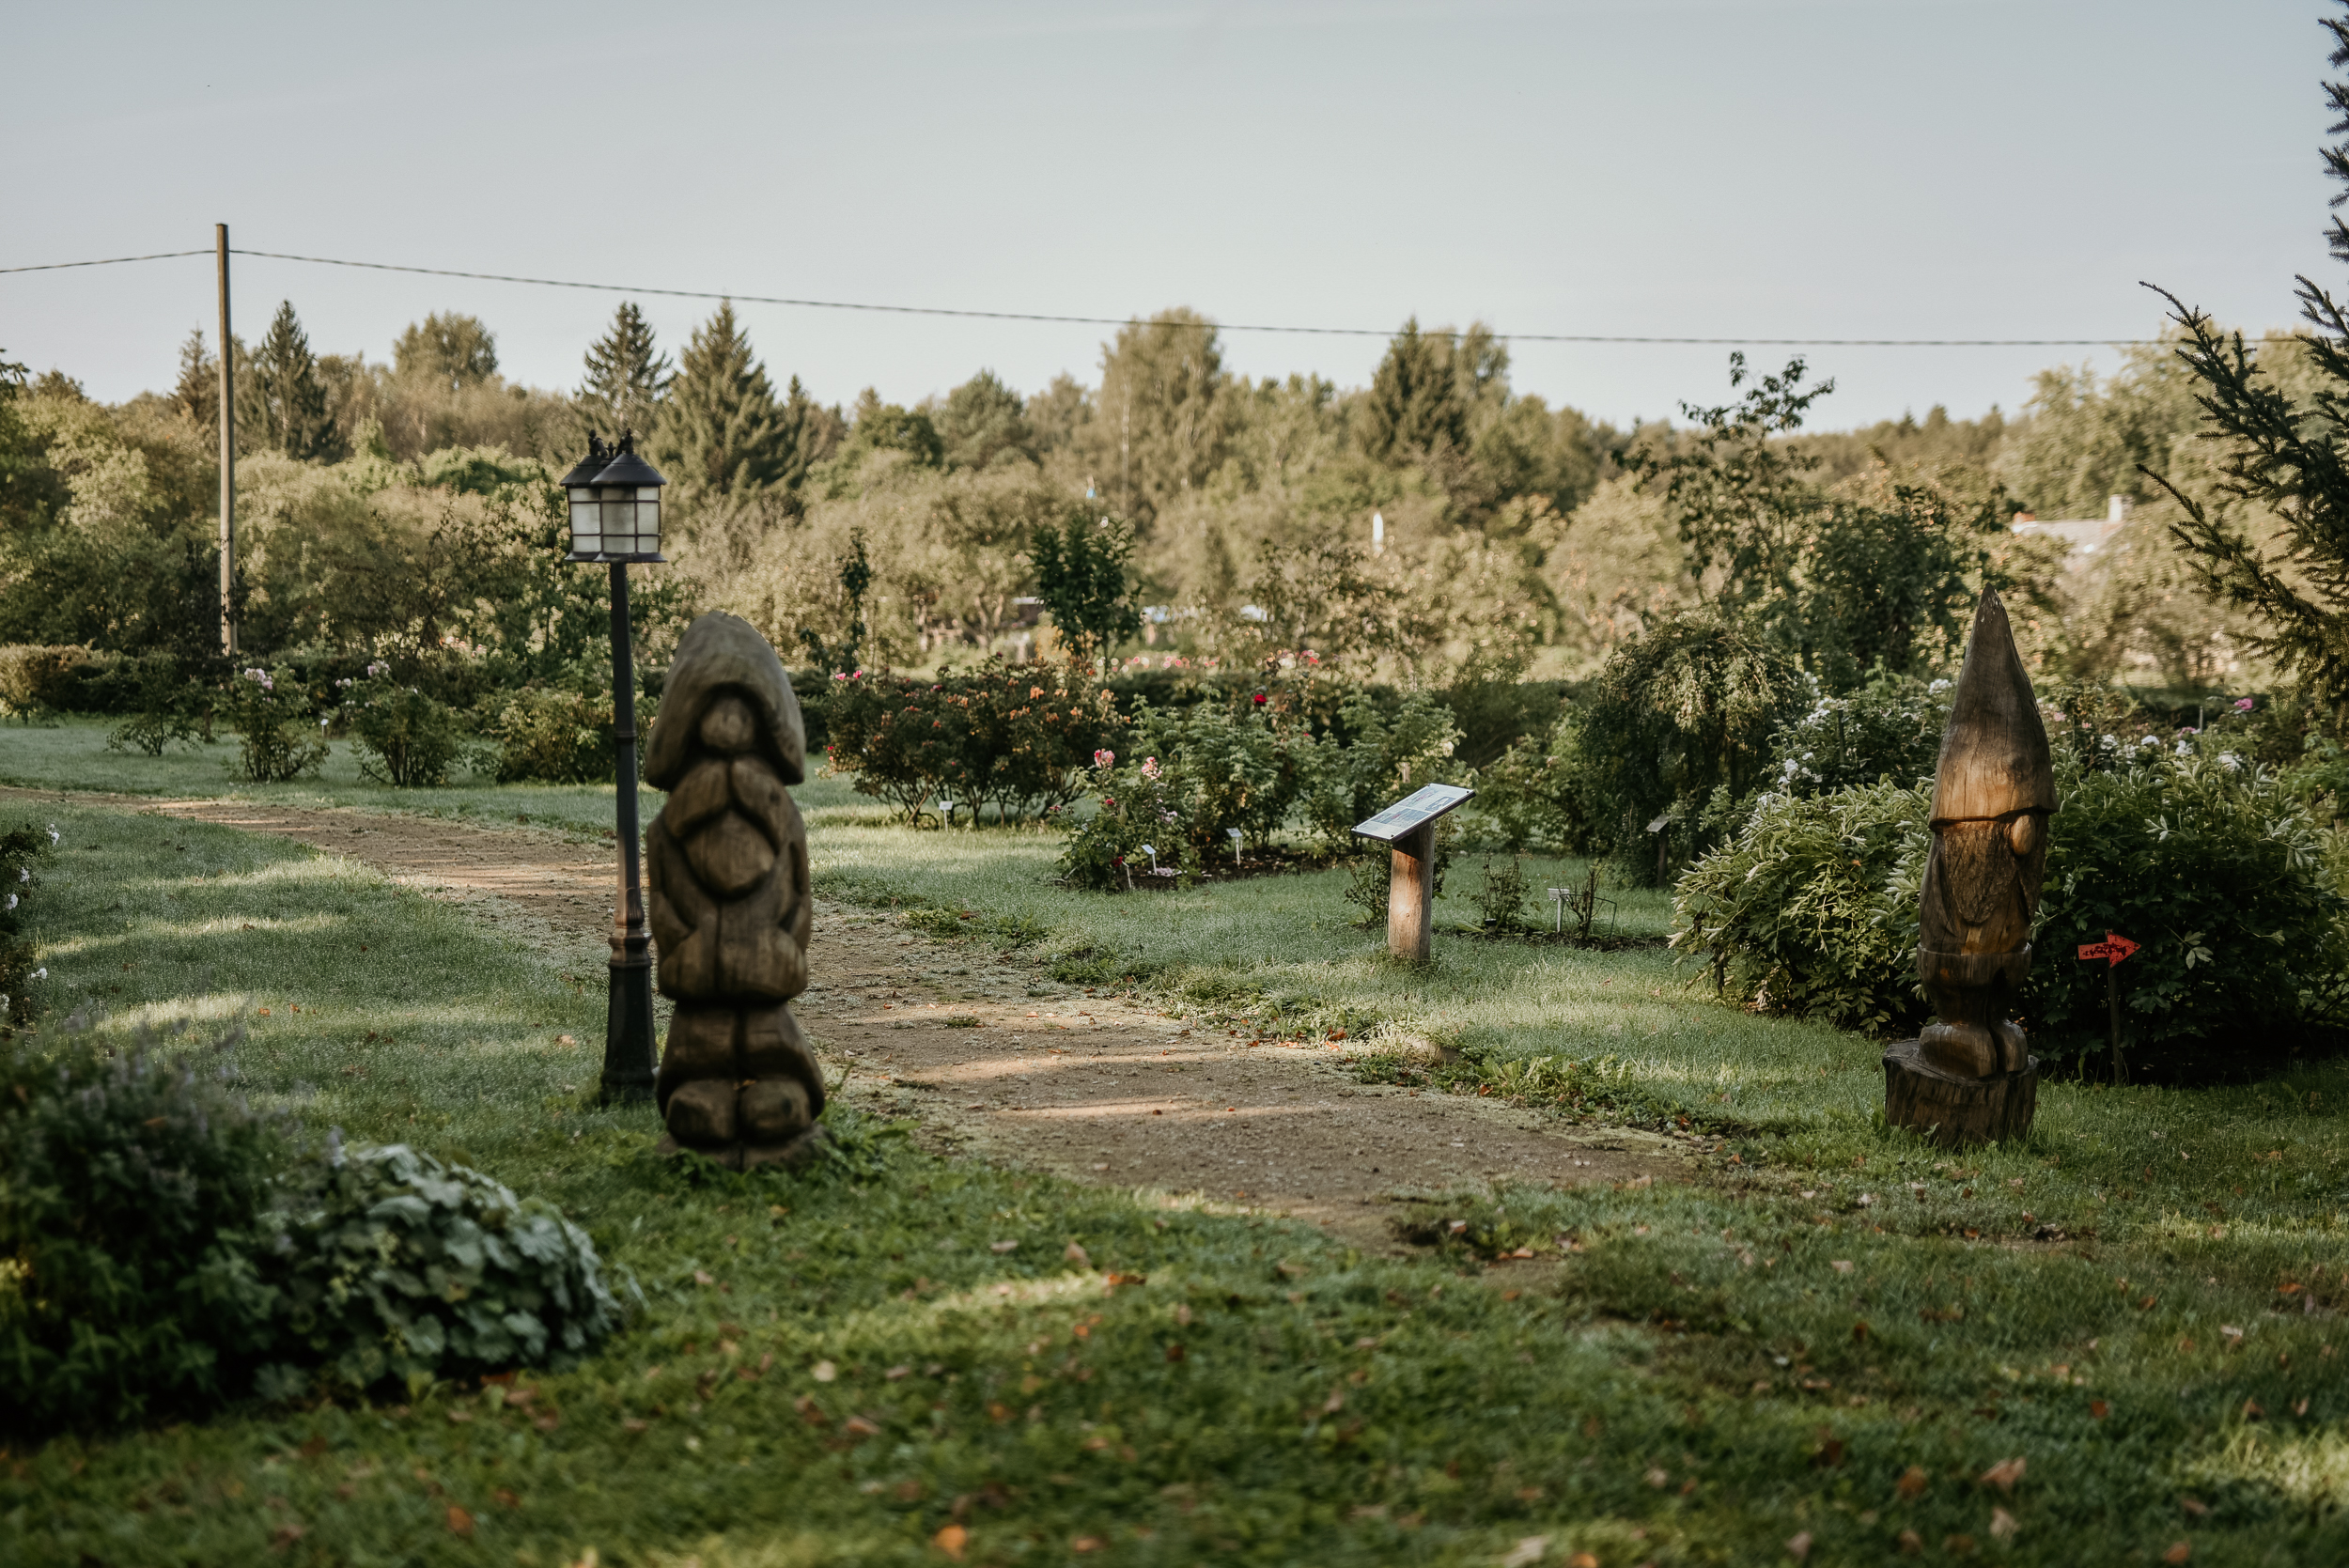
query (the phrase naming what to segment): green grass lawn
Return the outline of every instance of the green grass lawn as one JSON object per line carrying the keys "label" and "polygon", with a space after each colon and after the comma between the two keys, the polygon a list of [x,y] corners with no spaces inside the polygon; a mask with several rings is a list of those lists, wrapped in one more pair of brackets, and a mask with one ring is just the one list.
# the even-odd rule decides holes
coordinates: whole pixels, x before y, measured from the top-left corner
{"label": "green grass lawn", "polygon": [[[1128,896],[1079,895],[1048,884],[1052,839],[1010,831],[911,832],[828,780],[803,790],[824,891],[1039,956],[1072,978],[1137,985],[1259,1023],[1430,1032],[1462,1049],[1446,1085],[1525,1095],[1570,1116],[1689,1119],[1724,1141],[1692,1185],[1461,1196],[1418,1212],[1446,1240],[1404,1260],[1363,1256],[1305,1226],[930,1157],[858,1122],[865,1166],[817,1178],[702,1178],[649,1159],[650,1114],[587,1108],[602,996],[458,911],[287,843],[183,823],[43,805],[65,835],[39,905],[54,1005],[111,1032],[264,1008],[243,1059],[256,1089],[355,1138],[411,1141],[563,1204],[651,1303],[630,1332],[520,1411],[467,1388],[364,1407],[231,1411],[196,1425],[54,1442],[0,1463],[0,1560],[36,1562],[242,1561],[609,1563],[943,1562],[954,1525],[966,1561],[1495,1562],[1538,1535],[1548,1562],[1756,1563],[1889,1561],[1912,1531],[1927,1561],[2152,1562],[2185,1540],[2196,1563],[2349,1560],[2349,1379],[2342,1376],[2346,1071],[2330,1063],[2257,1086],[2186,1093],[2047,1085],[2030,1143],[1949,1158],[1881,1130],[1873,1043],[1719,1007],[1652,949],[1600,953],[1441,934],[1430,970],[1388,965],[1327,872]],[[1625,926],[1656,928],[1657,904],[1626,899]],[[1464,856],[1448,905],[1475,883]]]}

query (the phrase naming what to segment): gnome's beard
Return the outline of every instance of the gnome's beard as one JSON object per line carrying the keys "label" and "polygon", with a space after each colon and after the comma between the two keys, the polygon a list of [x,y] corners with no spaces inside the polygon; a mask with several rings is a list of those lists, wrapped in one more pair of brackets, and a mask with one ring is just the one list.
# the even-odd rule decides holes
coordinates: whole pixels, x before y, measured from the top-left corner
{"label": "gnome's beard", "polygon": [[2008,1014],[2030,962],[2029,937],[2045,865],[2046,837],[2040,815],[2027,813],[2007,818],[1937,823],[1921,892],[1920,975],[1939,1019],[1920,1032],[1921,1052],[1932,1063],[1956,1076],[1976,1077],[2018,1070],[2027,1063],[2027,1034]]}

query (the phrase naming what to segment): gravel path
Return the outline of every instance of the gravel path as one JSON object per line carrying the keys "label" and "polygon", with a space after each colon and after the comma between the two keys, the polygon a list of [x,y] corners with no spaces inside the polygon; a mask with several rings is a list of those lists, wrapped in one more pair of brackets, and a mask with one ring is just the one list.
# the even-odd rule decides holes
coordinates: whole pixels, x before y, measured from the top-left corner
{"label": "gravel path", "polygon": [[[1344,1067],[1342,1045],[1280,1043],[1052,983],[1034,963],[976,944],[936,941],[879,915],[818,898],[811,961],[815,983],[796,1006],[812,1041],[856,1101],[918,1119],[933,1142],[988,1158],[1048,1169],[1085,1182],[1196,1195],[1203,1201],[1316,1219],[1370,1242],[1385,1238],[1396,1196],[1501,1181],[1563,1184],[1682,1173],[1693,1144],[1650,1133],[1610,1128],[1564,1128],[1490,1101],[1358,1083]],[[209,799],[164,800],[76,795],[75,800],[279,835],[374,866],[584,967],[604,961],[617,877],[612,846],[528,828],[488,829],[443,819]]]}

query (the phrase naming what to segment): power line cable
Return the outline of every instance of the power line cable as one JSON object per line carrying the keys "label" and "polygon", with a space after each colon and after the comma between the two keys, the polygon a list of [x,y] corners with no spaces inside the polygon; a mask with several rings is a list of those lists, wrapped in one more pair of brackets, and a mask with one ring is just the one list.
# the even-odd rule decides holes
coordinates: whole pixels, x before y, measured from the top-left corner
{"label": "power line cable", "polygon": [[[832,301],[733,292],[638,287],[297,255],[231,247],[232,255],[347,268],[624,294],[703,300],[728,300],[789,307],[942,318],[1113,327],[1137,325],[1303,335],[1393,337],[1393,329],[1220,322],[1150,323],[1132,318]],[[2047,348],[2160,346],[2161,339],[1797,338],[1517,333],[1493,333],[1500,341],[1575,344],[1798,348],[1850,347]],[[0,269],[0,274],[97,266],[215,254],[208,249]]]}

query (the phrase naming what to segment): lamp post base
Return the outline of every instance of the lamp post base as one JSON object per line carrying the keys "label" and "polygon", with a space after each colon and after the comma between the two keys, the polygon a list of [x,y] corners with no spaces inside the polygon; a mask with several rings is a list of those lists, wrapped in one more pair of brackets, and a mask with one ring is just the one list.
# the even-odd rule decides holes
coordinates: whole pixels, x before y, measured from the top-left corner
{"label": "lamp post base", "polygon": [[652,992],[652,971],[648,963],[611,965],[606,1044],[600,1091],[604,1100],[632,1103],[646,1102],[653,1099],[657,1060]]}

